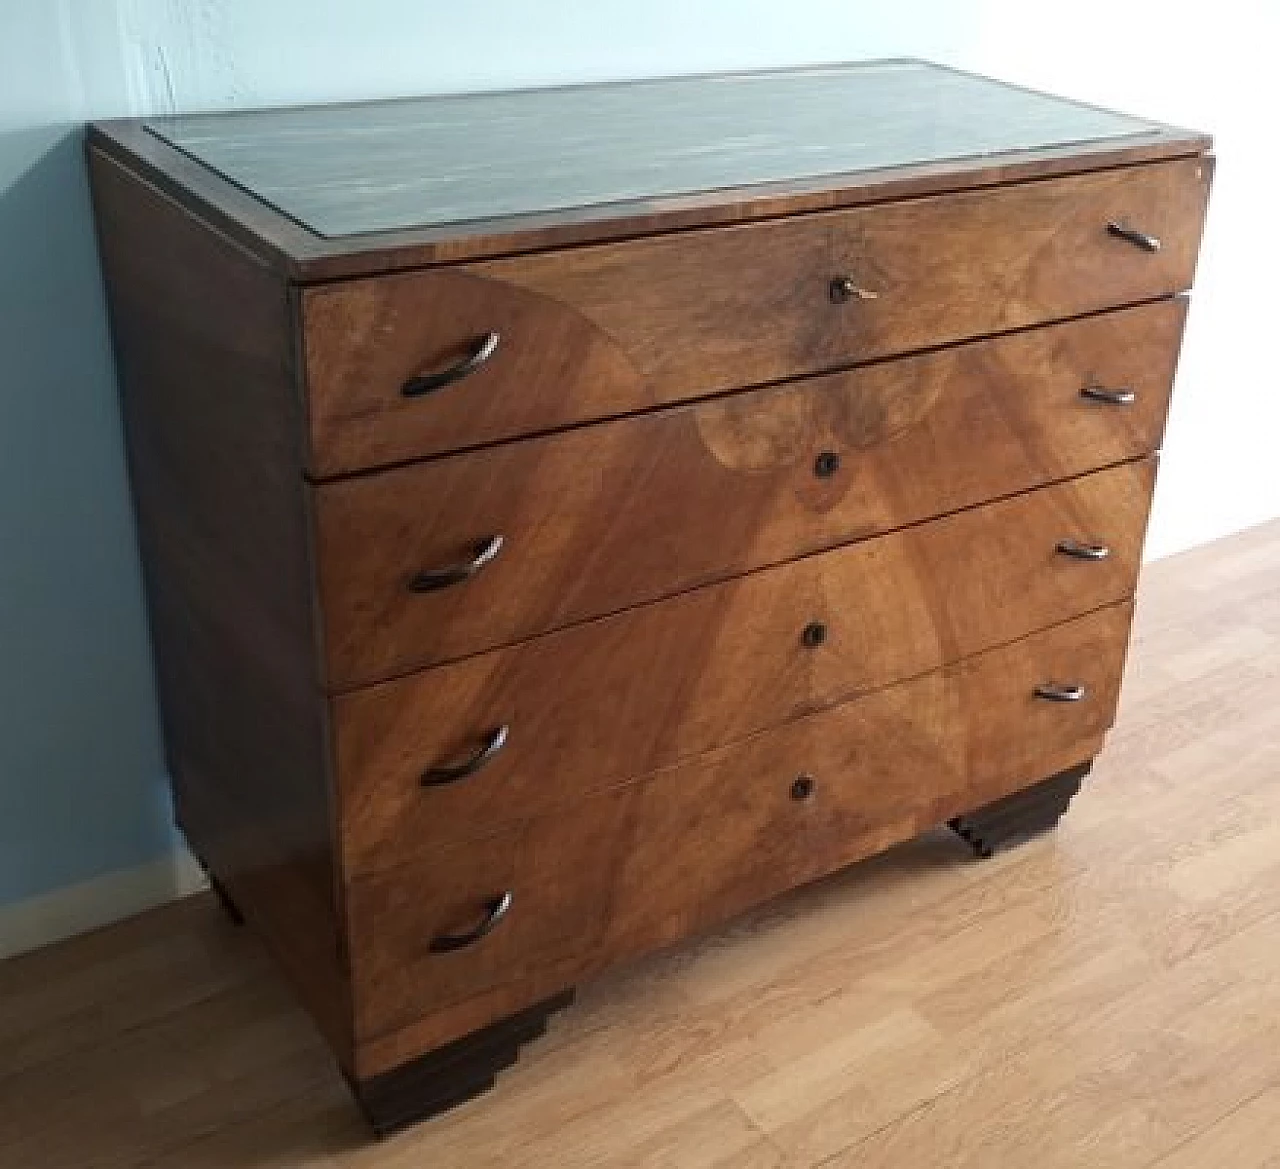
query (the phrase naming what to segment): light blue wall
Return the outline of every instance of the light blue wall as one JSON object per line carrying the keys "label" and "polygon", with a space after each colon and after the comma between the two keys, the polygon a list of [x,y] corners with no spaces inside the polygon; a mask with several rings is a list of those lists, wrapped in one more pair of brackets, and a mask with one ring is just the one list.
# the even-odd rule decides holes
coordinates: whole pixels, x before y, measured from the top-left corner
{"label": "light blue wall", "polygon": [[966,32],[957,5],[887,5],[846,0],[646,0],[486,0],[362,0],[0,0],[0,764],[0,904],[156,858],[173,847],[133,529],[125,479],[112,368],[80,150],[78,124],[93,118],[895,55],[954,56]]}
{"label": "light blue wall", "polygon": [[137,863],[171,846],[132,523],[125,487],[113,374],[77,131],[90,85],[98,92],[97,102],[119,110],[124,101],[107,70],[102,77],[74,64],[77,53],[56,5],[5,1],[0,18],[0,902],[15,900],[89,875]]}

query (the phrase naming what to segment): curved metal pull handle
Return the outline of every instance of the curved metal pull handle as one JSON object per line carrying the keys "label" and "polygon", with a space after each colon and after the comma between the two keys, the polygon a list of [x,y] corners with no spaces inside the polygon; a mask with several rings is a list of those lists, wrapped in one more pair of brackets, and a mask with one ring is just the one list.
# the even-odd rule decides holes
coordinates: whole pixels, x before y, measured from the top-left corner
{"label": "curved metal pull handle", "polygon": [[500,342],[502,336],[496,331],[490,331],[474,343],[471,353],[463,360],[450,368],[436,373],[420,375],[410,379],[403,384],[401,390],[402,395],[408,397],[420,396],[435,391],[464,378],[476,371],[492,357]]}
{"label": "curved metal pull handle", "polygon": [[459,934],[442,934],[432,939],[429,945],[430,952],[435,953],[451,952],[470,946],[490,933],[502,920],[509,910],[513,901],[513,892],[508,890],[486,902],[486,916],[475,929]]}
{"label": "curved metal pull handle", "polygon": [[1076,559],[1088,561],[1101,561],[1107,559],[1111,554],[1108,546],[1100,544],[1091,544],[1068,538],[1059,541],[1056,545],[1056,551],[1065,556]]}
{"label": "curved metal pull handle", "polygon": [[436,591],[467,580],[496,558],[504,543],[503,535],[497,534],[479,542],[472,557],[469,561],[436,570],[424,570],[414,575],[409,582],[410,590],[417,593]]}
{"label": "curved metal pull handle", "polygon": [[1080,389],[1080,395],[1089,400],[1114,405],[1130,405],[1136,400],[1136,394],[1132,389],[1126,388],[1109,389],[1101,386],[1087,386]]}
{"label": "curved metal pull handle", "polygon": [[1037,685],[1034,692],[1035,696],[1048,701],[1069,703],[1082,701],[1087,695],[1087,689],[1081,684],[1062,684],[1049,682]]}
{"label": "curved metal pull handle", "polygon": [[1132,244],[1147,252],[1152,253],[1158,252],[1162,246],[1159,238],[1126,226],[1116,221],[1109,221],[1106,226],[1108,233]]}
{"label": "curved metal pull handle", "polygon": [[504,747],[509,736],[510,724],[503,724],[489,733],[482,748],[469,759],[459,765],[431,768],[423,772],[420,778],[421,786],[439,786],[455,782],[473,775],[493,759]]}

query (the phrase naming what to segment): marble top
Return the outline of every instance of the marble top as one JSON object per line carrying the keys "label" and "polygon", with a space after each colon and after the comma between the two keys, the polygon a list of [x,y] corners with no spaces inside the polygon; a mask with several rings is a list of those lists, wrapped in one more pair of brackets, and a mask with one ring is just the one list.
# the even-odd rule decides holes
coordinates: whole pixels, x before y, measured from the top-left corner
{"label": "marble top", "polygon": [[848,65],[151,119],[147,129],[322,237],[335,238],[386,230],[454,224],[783,181],[995,156],[1011,152],[1157,135],[1162,125],[919,61],[884,61]]}

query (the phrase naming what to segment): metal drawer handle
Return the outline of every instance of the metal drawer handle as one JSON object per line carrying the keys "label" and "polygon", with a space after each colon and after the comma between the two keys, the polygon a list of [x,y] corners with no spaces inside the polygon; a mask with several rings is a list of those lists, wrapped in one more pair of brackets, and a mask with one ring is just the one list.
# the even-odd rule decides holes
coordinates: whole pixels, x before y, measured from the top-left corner
{"label": "metal drawer handle", "polygon": [[860,287],[850,275],[842,275],[833,278],[829,285],[829,297],[835,303],[843,303],[853,299],[865,301],[878,299],[879,293]]}
{"label": "metal drawer handle", "polygon": [[1161,240],[1156,237],[1126,226],[1116,221],[1109,221],[1106,226],[1108,233],[1132,244],[1149,253],[1157,253],[1161,247]]}
{"label": "metal drawer handle", "polygon": [[508,724],[503,724],[489,733],[482,748],[469,759],[461,764],[428,769],[420,777],[421,786],[439,786],[455,782],[473,775],[493,759],[503,748],[507,741],[510,728]]}
{"label": "metal drawer handle", "polygon": [[1100,544],[1091,544],[1067,538],[1057,542],[1056,547],[1057,552],[1068,557],[1088,561],[1101,561],[1107,559],[1110,555],[1110,550],[1108,546]]}
{"label": "metal drawer handle", "polygon": [[424,570],[414,575],[409,582],[410,590],[417,593],[436,591],[464,581],[470,578],[495,559],[501,550],[504,542],[503,536],[499,534],[484,539],[477,544],[472,558],[468,561],[437,570]]}
{"label": "metal drawer handle", "polygon": [[508,890],[486,902],[486,915],[483,921],[472,930],[461,934],[447,934],[439,935],[431,940],[429,950],[433,953],[443,953],[455,951],[470,946],[490,933],[506,915],[513,901],[513,892]]}
{"label": "metal drawer handle", "polygon": [[1049,701],[1058,702],[1079,702],[1087,696],[1087,689],[1081,684],[1062,684],[1049,682],[1037,685],[1034,692],[1036,697]]}
{"label": "metal drawer handle", "polygon": [[474,343],[471,353],[459,363],[441,372],[416,376],[403,383],[401,390],[403,396],[414,397],[433,392],[468,376],[477,370],[489,360],[497,349],[502,336],[496,331],[490,331]]}
{"label": "metal drawer handle", "polygon": [[1080,389],[1080,395],[1089,400],[1114,405],[1130,405],[1136,400],[1136,394],[1132,389],[1126,388],[1109,389],[1101,386],[1087,386]]}

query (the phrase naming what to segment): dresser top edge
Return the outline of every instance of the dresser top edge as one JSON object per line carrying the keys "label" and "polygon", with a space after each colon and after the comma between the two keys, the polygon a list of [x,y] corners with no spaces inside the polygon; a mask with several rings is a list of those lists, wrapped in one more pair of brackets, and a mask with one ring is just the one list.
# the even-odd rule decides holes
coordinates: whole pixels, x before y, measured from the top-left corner
{"label": "dresser top edge", "polygon": [[[175,200],[192,214],[236,241],[290,281],[306,284],[567,247],[609,242],[698,228],[726,226],[920,196],[945,193],[1204,154],[1213,148],[1208,134],[1142,120],[1143,131],[1104,138],[730,186],[443,223],[325,237],[154,131],[155,119],[120,119],[90,124],[87,134],[87,149],[115,162]],[[232,112],[216,118],[244,116]]]}

